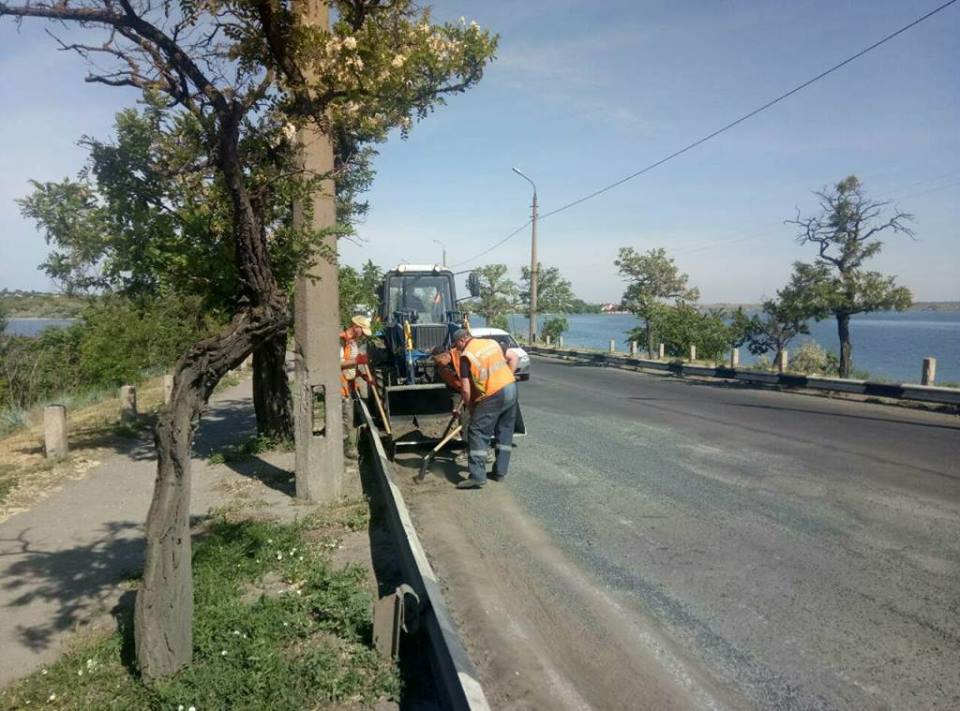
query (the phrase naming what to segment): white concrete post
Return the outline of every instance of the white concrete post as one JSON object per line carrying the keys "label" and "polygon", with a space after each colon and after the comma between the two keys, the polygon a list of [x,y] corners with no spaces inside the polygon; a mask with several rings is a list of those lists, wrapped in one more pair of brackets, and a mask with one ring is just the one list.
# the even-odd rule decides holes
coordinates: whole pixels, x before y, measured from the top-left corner
{"label": "white concrete post", "polygon": [[935,384],[936,366],[936,359],[932,357],[927,357],[923,359],[921,381],[921,385],[929,385],[931,386]]}
{"label": "white concrete post", "polygon": [[739,367],[739,348],[732,348],[730,355],[730,367],[735,368]]}
{"label": "white concrete post", "polygon": [[631,341],[629,351],[631,357],[636,358],[638,350],[637,341]]}
{"label": "white concrete post", "polygon": [[611,353],[615,353],[616,351],[616,342],[615,338],[610,340],[609,351]]}
{"label": "white concrete post", "polygon": [[551,344],[551,337],[549,334],[545,336],[545,344],[548,346],[552,345]]}
{"label": "white concrete post", "polygon": [[784,372],[787,370],[789,361],[788,352],[786,348],[785,348],[780,351],[779,358],[777,365],[779,371]]}
{"label": "white concrete post", "polygon": [[128,421],[137,419],[137,403],[136,388],[131,385],[124,385],[119,389],[120,409],[120,414],[121,420]]}
{"label": "white concrete post", "polygon": [[56,459],[64,457],[68,454],[68,446],[66,408],[62,405],[51,405],[44,408],[43,420],[44,430],[44,451],[46,459]]}
{"label": "white concrete post", "polygon": [[658,353],[658,359],[660,360],[664,360],[665,358],[665,346],[664,342],[659,344]]}
{"label": "white concrete post", "polygon": [[691,362],[696,361],[696,346],[693,344],[690,345],[689,359]]}
{"label": "white concrete post", "polygon": [[169,404],[172,398],[174,382],[174,376],[171,374],[165,374],[163,377],[163,400],[164,404]]}
{"label": "white concrete post", "polygon": [[558,347],[563,349],[564,345],[564,339],[562,335],[558,337]]}

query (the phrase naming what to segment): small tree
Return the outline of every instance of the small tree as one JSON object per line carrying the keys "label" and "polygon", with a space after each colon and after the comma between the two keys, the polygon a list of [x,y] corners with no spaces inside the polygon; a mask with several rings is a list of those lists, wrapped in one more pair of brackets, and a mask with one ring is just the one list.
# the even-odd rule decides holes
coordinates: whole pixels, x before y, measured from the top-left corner
{"label": "small tree", "polygon": [[[752,355],[759,356],[771,351],[774,353],[774,361],[782,373],[782,364],[781,353],[796,336],[809,333],[808,320],[817,313],[816,306],[811,302],[808,292],[794,276],[789,284],[777,292],[777,298],[764,301],[762,307],[762,315],[755,315],[745,323],[744,339]],[[734,318],[734,327],[738,329],[738,320]]]}
{"label": "small tree", "polygon": [[[89,40],[60,44],[84,58],[98,58],[87,81],[162,94],[168,105],[197,124],[204,161],[228,197],[224,218],[237,282],[228,324],[217,334],[192,345],[178,361],[170,404],[161,411],[156,429],[158,472],[146,527],[145,569],[135,604],[135,643],[140,670],[147,678],[169,675],[190,661],[192,654],[192,582],[189,516],[191,447],[202,407],[223,375],[288,329],[289,302],[278,281],[270,234],[257,211],[256,167],[243,147],[244,141],[264,135],[267,126],[277,122],[294,133],[298,127],[315,127],[333,143],[336,132],[343,132],[355,146],[383,141],[394,127],[406,132],[414,118],[425,118],[448,94],[464,91],[478,81],[495,48],[496,39],[475,25],[432,24],[429,12],[410,1],[333,0],[336,21],[331,30],[305,22],[299,6],[291,2],[247,1],[156,3],[145,0],[77,0],[70,2],[31,0],[18,5],[0,3],[0,17],[37,18],[55,23],[73,23]],[[295,274],[307,274],[313,254],[325,235],[310,234],[294,265]],[[329,176],[308,174],[302,169],[299,174],[314,193]]]}
{"label": "small tree", "polygon": [[566,318],[562,316],[553,316],[546,320],[543,327],[543,335],[548,336],[552,341],[556,343],[565,331],[569,330],[569,324]]}
{"label": "small tree", "polygon": [[[574,299],[571,282],[564,278],[557,267],[544,267],[538,263],[538,284],[537,297],[539,314],[557,314],[568,313],[572,310]],[[529,317],[530,310],[531,274],[529,267],[524,266],[521,270],[520,299],[525,314]]]}
{"label": "small tree", "polygon": [[475,309],[477,313],[484,317],[486,324],[491,327],[506,328],[506,316],[513,310],[517,297],[517,286],[507,275],[507,267],[503,264],[492,264],[481,267],[476,270],[480,280],[480,293]]}
{"label": "small tree", "polygon": [[383,271],[369,259],[361,268],[359,272],[354,268],[346,265],[340,267],[338,283],[339,290],[340,320],[343,327],[347,326],[357,310],[376,312],[379,302],[377,289],[383,278]]}
{"label": "small tree", "polygon": [[687,287],[688,275],[679,271],[672,258],[668,257],[664,248],[654,249],[642,254],[630,247],[620,248],[618,258],[615,262],[620,274],[629,283],[623,295],[623,302],[626,307],[644,322],[642,334],[651,358],[654,351],[654,336],[653,321],[664,301],[674,301],[677,305],[699,300],[699,289]]}
{"label": "small tree", "polygon": [[[685,357],[692,345],[696,346],[700,356],[706,359],[720,358],[729,346],[732,339],[732,330],[727,322],[726,313],[721,309],[711,309],[704,312],[689,303],[680,303],[673,305],[658,304],[649,311],[649,323],[664,344],[667,355],[674,357]],[[641,327],[627,334],[630,340],[636,340],[645,333],[645,327]]]}
{"label": "small tree", "polygon": [[905,225],[913,218],[910,214],[897,210],[888,218],[881,217],[889,202],[879,202],[867,198],[857,177],[852,175],[837,183],[833,190],[815,192],[821,206],[821,215],[801,219],[799,212],[796,219],[787,221],[801,229],[796,239],[802,244],[815,244],[819,253],[813,263],[795,262],[794,282],[814,309],[813,316],[819,320],[831,314],[836,318],[840,343],[839,376],[848,378],[852,368],[852,345],[850,331],[850,317],[855,314],[881,310],[905,310],[913,302],[909,289],[897,285],[894,277],[863,269],[864,262],[881,252],[882,244],[876,237],[886,230],[911,236],[915,233]]}

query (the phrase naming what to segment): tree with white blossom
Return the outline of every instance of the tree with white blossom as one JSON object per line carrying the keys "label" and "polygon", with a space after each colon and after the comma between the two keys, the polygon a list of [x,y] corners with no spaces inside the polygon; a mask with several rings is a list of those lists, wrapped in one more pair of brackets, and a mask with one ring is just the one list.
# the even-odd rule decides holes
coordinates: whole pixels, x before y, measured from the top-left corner
{"label": "tree with white blossom", "polygon": [[[80,30],[58,40],[61,49],[74,52],[90,62],[89,82],[134,89],[157,95],[196,124],[202,155],[184,164],[185,180],[194,166],[229,195],[228,229],[237,282],[232,319],[222,332],[189,348],[175,367],[172,401],[160,414],[156,430],[158,464],[155,491],[148,516],[146,563],[137,597],[135,621],[136,652],[141,671],[146,678],[164,677],[189,663],[192,655],[192,592],[189,505],[191,444],[203,405],[220,379],[255,349],[289,328],[288,296],[278,286],[271,252],[271,235],[258,214],[258,176],[246,147],[269,126],[279,123],[290,131],[308,124],[355,147],[384,140],[397,127],[404,136],[415,120],[423,118],[450,95],[475,85],[495,50],[496,38],[473,23],[433,23],[430,13],[410,0],[330,0],[334,21],[330,29],[307,25],[290,0],[51,0],[0,4],[0,17],[47,20],[55,29],[73,23]],[[296,272],[305,273],[322,236],[304,227]],[[316,190],[325,176],[301,175]]]}

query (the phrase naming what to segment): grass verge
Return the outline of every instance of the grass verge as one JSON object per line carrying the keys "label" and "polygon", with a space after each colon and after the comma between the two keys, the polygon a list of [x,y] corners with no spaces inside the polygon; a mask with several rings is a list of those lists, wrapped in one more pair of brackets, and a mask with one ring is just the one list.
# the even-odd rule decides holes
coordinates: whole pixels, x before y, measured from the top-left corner
{"label": "grass verge", "polygon": [[356,525],[366,505],[353,503],[334,509],[325,509],[293,525],[234,518],[225,513],[216,516],[196,538],[193,561],[195,599],[193,664],[167,680],[150,685],[143,683],[135,667],[130,611],[118,617],[118,632],[84,639],[56,663],[0,692],[0,709],[44,708],[189,709],[304,709],[334,705],[345,708],[371,705],[381,698],[397,698],[400,681],[394,666],[380,659],[371,646],[370,593],[358,566],[334,571],[327,556],[341,534]]}

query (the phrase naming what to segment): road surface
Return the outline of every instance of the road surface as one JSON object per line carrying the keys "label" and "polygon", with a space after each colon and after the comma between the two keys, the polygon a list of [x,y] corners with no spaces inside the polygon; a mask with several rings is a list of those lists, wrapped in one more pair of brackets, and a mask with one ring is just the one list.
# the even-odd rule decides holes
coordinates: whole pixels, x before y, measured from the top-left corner
{"label": "road surface", "polygon": [[[483,587],[457,614],[477,649],[497,643],[491,625],[518,628],[513,640],[500,638],[504,653],[537,635],[539,648],[515,656],[539,658],[525,688],[508,690],[504,665],[480,659],[503,705],[530,706],[547,702],[536,691],[538,683],[555,687],[554,699],[566,707],[665,707],[850,708],[960,708],[960,418],[953,415],[639,374],[537,358],[529,382],[521,385],[521,400],[530,436],[519,442],[509,480],[477,492],[453,492],[442,478],[414,504],[429,549],[455,596],[466,586]],[[672,680],[646,697],[652,683],[637,674],[659,663]],[[457,523],[445,529],[438,521],[451,514]],[[556,630],[573,626],[566,639]],[[448,479],[461,475],[450,465]]]}

